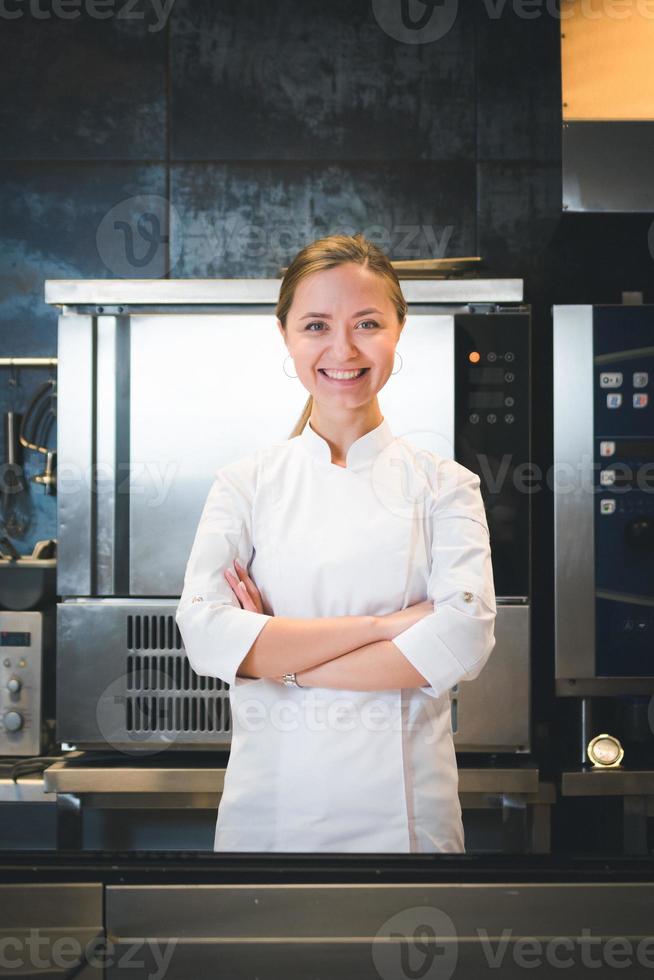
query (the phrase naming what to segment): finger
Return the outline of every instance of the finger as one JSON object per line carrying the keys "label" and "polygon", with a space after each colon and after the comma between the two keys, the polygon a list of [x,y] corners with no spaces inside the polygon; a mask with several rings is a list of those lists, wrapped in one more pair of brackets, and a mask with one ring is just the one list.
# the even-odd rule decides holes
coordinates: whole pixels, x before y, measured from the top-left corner
{"label": "finger", "polygon": [[[236,559],[235,558],[234,564],[239,575],[240,581],[245,585],[245,589],[256,611],[257,606],[258,590],[254,582],[249,575]],[[239,595],[243,594],[243,590],[239,590]]]}
{"label": "finger", "polygon": [[249,597],[240,586],[240,582],[231,570],[225,570],[225,576],[232,590],[240,602],[243,603],[245,599]]}
{"label": "finger", "polygon": [[256,611],[254,603],[243,582],[240,582],[237,591],[239,598],[242,603],[244,608],[252,611]]}
{"label": "finger", "polygon": [[255,587],[254,584],[247,575],[245,572],[243,575],[236,579],[236,591],[238,596],[242,599],[246,596],[254,605],[254,591]]}

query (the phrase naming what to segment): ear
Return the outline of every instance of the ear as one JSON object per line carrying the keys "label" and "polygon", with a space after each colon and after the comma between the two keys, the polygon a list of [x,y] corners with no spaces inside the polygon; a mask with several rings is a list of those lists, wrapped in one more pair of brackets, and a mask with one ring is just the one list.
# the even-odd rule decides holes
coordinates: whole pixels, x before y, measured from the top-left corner
{"label": "ear", "polygon": [[286,340],[286,332],[279,318],[277,316],[276,318],[276,323],[279,331],[285,342]]}

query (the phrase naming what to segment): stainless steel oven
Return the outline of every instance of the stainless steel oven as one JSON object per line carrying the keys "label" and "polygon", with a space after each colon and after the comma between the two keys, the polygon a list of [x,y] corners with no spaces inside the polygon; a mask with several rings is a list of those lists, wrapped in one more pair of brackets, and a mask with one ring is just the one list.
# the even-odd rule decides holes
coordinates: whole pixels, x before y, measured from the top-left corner
{"label": "stainless steel oven", "polygon": [[650,305],[554,306],[554,456],[557,476],[554,483],[555,559],[556,693],[562,697],[648,695],[654,690],[653,638],[654,634],[654,375],[654,306]]}
{"label": "stainless steel oven", "polygon": [[[115,747],[127,752],[157,752],[164,747],[208,749],[230,745],[229,691],[217,678],[197,676],[189,666],[174,618],[193,537],[214,472],[219,466],[281,438],[287,438],[305,402],[307,391],[281,371],[284,354],[273,316],[280,280],[46,281],[46,301],[58,308],[58,422],[57,739],[81,748]],[[380,404],[395,433],[461,462],[480,474],[491,534],[498,607],[496,648],[480,678],[452,690],[452,715],[457,749],[484,752],[527,752],[530,748],[530,497],[516,488],[515,472],[530,461],[530,308],[522,303],[522,280],[406,280],[402,282],[410,311],[400,344],[404,368],[380,393]]]}

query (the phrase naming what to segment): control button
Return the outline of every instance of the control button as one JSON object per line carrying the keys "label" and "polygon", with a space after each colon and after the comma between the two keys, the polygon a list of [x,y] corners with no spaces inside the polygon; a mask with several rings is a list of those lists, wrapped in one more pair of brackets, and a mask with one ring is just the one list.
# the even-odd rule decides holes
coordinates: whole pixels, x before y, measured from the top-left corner
{"label": "control button", "polygon": [[612,409],[619,408],[622,403],[622,393],[609,393],[606,397],[607,408]]}
{"label": "control button", "polygon": [[489,424],[493,424],[497,421],[497,417],[494,413],[490,413],[492,414],[487,415],[486,420]]}
{"label": "control button", "polygon": [[490,362],[495,362],[497,358],[497,354],[494,352],[488,352],[487,355],[487,360]]}
{"label": "control button", "polygon": [[509,383],[513,382],[515,375],[511,372],[506,372],[504,376],[504,380]]}
{"label": "control button", "polygon": [[23,725],[23,717],[19,712],[12,710],[6,713],[4,717],[4,726],[6,731],[18,731]]}
{"label": "control button", "polygon": [[509,414],[505,414],[504,419],[505,423],[510,424],[514,423],[514,415],[510,413]]}
{"label": "control button", "polygon": [[473,424],[477,424],[480,420],[480,416],[476,413],[472,413],[469,417],[469,421]]}
{"label": "control button", "polygon": [[615,470],[609,469],[604,470],[600,471],[600,485],[605,486],[609,486],[614,484],[616,475]]}
{"label": "control button", "polygon": [[507,396],[504,400],[504,404],[508,407],[512,407],[514,405],[515,399],[511,396]]}
{"label": "control button", "polygon": [[3,665],[6,667],[10,667],[11,666],[11,662],[10,658],[5,657],[3,661]]}
{"label": "control button", "polygon": [[25,658],[21,658],[18,662],[18,667],[23,668],[27,666],[27,662]]}
{"label": "control button", "polygon": [[613,388],[620,387],[623,381],[623,376],[622,372],[605,372],[600,375],[600,388]]}
{"label": "control button", "polygon": [[604,441],[600,441],[600,455],[603,457],[609,457],[615,454],[615,441]]}
{"label": "control button", "polygon": [[633,408],[643,408],[647,406],[648,402],[648,393],[633,393]]}
{"label": "control button", "polygon": [[602,499],[600,502],[600,508],[601,514],[614,514],[616,507],[616,501],[609,499]]}
{"label": "control button", "polygon": [[647,386],[649,381],[649,376],[647,372],[633,372],[633,387],[638,388],[643,388]]}
{"label": "control button", "polygon": [[509,351],[505,353],[505,361],[507,362],[511,362],[513,361],[515,356],[513,352]]}
{"label": "control button", "polygon": [[11,693],[18,693],[22,686],[21,680],[16,677],[12,677],[8,679],[6,686],[7,690]]}

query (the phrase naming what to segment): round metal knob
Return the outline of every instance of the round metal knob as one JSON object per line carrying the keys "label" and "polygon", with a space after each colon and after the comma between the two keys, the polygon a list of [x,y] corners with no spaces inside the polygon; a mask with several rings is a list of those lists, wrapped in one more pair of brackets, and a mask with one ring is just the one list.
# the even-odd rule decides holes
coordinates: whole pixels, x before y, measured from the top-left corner
{"label": "round metal knob", "polygon": [[12,677],[8,679],[6,686],[8,691],[12,693],[17,693],[22,688],[22,683],[20,679],[16,677]]}
{"label": "round metal knob", "polygon": [[6,713],[4,717],[4,726],[6,731],[18,731],[23,725],[23,716],[18,711],[12,710]]}

